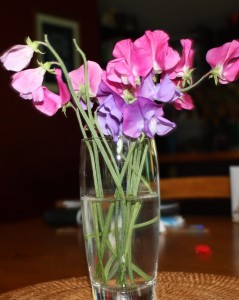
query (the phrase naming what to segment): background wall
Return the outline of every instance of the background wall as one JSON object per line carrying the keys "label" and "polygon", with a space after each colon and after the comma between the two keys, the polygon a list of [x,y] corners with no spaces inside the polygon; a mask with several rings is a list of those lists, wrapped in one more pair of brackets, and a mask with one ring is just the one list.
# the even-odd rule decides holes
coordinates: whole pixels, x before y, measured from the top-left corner
{"label": "background wall", "polygon": [[[0,74],[1,90],[0,131],[0,221],[17,219],[39,215],[49,207],[53,205],[55,200],[64,197],[78,197],[78,164],[80,133],[74,116],[65,117],[60,111],[53,117],[48,117],[35,110],[30,101],[24,101],[9,86],[11,73],[1,67]],[[35,19],[37,13],[43,13],[74,20],[80,23],[80,43],[89,59],[99,61],[100,54],[99,47],[99,34],[98,13],[96,0],[83,1],[76,7],[74,1],[32,1],[26,0],[18,1],[14,0],[5,3],[5,9],[0,10],[1,43],[0,48],[1,53],[14,44],[23,44],[26,36],[35,39]]]}
{"label": "background wall", "polygon": [[111,11],[117,11],[125,14],[129,19],[134,17],[137,19],[138,29],[141,34],[144,30],[151,29],[149,30],[160,29],[166,30],[171,35],[177,35],[182,36],[202,26],[215,31],[227,27],[229,20],[229,16],[239,12],[239,5],[238,1],[232,0],[199,0],[201,1],[193,0],[180,1],[176,0],[165,1],[153,0],[146,1],[144,0],[99,0],[99,7],[101,14]]}

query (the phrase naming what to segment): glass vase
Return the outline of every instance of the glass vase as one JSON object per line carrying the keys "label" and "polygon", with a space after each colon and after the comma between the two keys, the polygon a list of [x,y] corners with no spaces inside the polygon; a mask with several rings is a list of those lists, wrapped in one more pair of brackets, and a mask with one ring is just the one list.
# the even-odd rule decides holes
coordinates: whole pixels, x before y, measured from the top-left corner
{"label": "glass vase", "polygon": [[116,142],[110,139],[97,138],[95,139],[83,139],[81,143],[80,170],[80,189],[83,227],[86,253],[93,298],[98,300],[155,299],[155,287],[156,283],[159,245],[159,219],[160,209],[159,186],[159,174],[155,140],[146,138],[141,140],[121,139]]}

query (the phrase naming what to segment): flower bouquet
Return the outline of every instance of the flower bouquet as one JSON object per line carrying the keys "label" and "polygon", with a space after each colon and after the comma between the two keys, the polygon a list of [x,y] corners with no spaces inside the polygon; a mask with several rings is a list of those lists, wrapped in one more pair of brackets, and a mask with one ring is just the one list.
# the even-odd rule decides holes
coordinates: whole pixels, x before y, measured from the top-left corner
{"label": "flower bouquet", "polygon": [[[193,65],[195,52],[192,39],[181,39],[182,52],[178,53],[169,45],[169,35],[162,30],[148,31],[134,41],[127,39],[117,42],[113,50],[113,59],[108,63],[104,71],[97,62],[87,60],[85,55],[74,39],[72,42],[84,63],[75,70],[67,70],[63,60],[52,46],[46,35],[43,41],[33,41],[27,37],[25,45],[15,45],[1,55],[0,60],[6,69],[14,72],[11,78],[11,85],[21,98],[31,101],[34,107],[45,115],[52,116],[60,109],[66,114],[70,108],[75,112],[83,139],[81,143],[80,190],[83,218],[83,226],[89,271],[94,299],[154,299],[157,274],[157,267],[159,243],[160,197],[159,175],[156,149],[154,141],[155,135],[163,136],[176,128],[176,124],[165,117],[164,107],[171,104],[177,110],[190,110],[194,108],[193,100],[188,92],[207,78],[214,80],[215,84],[226,84],[236,81],[239,77],[239,42],[234,40],[216,48],[210,49],[206,55],[206,60],[211,69],[197,81],[193,80],[194,69]],[[35,53],[44,56],[46,51],[50,51],[55,61],[38,61],[38,67],[26,69]],[[58,92],[54,93],[44,85],[44,77],[47,72],[54,74],[58,87]]]}

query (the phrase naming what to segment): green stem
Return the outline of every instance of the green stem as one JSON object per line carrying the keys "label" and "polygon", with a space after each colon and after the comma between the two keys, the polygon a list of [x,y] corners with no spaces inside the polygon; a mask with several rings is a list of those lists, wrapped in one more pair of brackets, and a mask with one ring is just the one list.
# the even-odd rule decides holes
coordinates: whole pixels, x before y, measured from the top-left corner
{"label": "green stem", "polygon": [[[130,246],[135,223],[139,212],[141,207],[141,203],[139,202],[138,202],[134,205],[133,210],[133,211],[131,214],[131,218],[128,229],[126,241],[124,244],[123,258],[126,259],[128,256],[130,250]],[[126,269],[126,264],[127,263],[123,262],[123,267],[121,273],[120,281],[123,282],[125,281],[126,275],[125,277]]]}
{"label": "green stem", "polygon": [[211,71],[208,72],[201,77],[198,81],[191,85],[185,88],[180,88],[180,91],[183,92],[183,93],[188,91],[192,89],[198,85],[204,80],[211,74]]}
{"label": "green stem", "polygon": [[151,280],[151,277],[144,272],[138,267],[134,264],[132,262],[132,267],[133,271],[137,273],[140,277],[144,278],[146,282]]}
{"label": "green stem", "polygon": [[[118,179],[118,175],[115,171],[102,143],[98,137],[98,135],[94,126],[95,126],[92,115],[88,116],[81,105],[78,97],[75,92],[73,87],[67,70],[64,63],[61,58],[48,41],[47,36],[45,36],[45,40],[46,44],[45,45],[52,53],[60,64],[61,67],[64,75],[67,82],[68,87],[73,98],[76,104],[79,111],[87,125],[90,131],[93,138],[95,138],[96,143],[99,148],[104,159],[110,172],[117,187],[120,192],[120,196],[124,197],[124,193],[120,183]],[[88,100],[86,101],[90,101],[89,98],[89,94],[87,90],[86,92],[86,96]],[[80,53],[84,53],[78,47],[77,49],[80,50]],[[88,87],[88,82],[86,84]]]}
{"label": "green stem", "polygon": [[145,227],[154,223],[158,221],[160,217],[159,215],[150,220],[145,222],[134,225],[134,229]]}
{"label": "green stem", "polygon": [[112,203],[109,208],[106,219],[103,229],[102,235],[101,246],[101,250],[100,248],[101,253],[101,257],[105,256],[104,255],[106,243],[106,241],[110,231],[109,230],[111,224],[112,216],[114,209],[115,204],[113,203]]}
{"label": "green stem", "polygon": [[143,167],[144,167],[147,154],[148,150],[148,146],[146,145],[144,149],[143,156],[142,154],[141,160],[138,171],[138,176],[135,176],[134,191],[134,196],[137,195],[139,187],[139,185],[141,177],[140,175],[142,174]]}
{"label": "green stem", "polygon": [[[102,280],[105,284],[106,280],[105,272],[103,264],[103,259],[101,255],[101,246],[99,229],[98,222],[97,212],[97,208],[96,204],[98,203],[93,203],[92,207],[93,213],[93,219],[94,227],[95,237],[97,252],[98,264],[100,271],[102,275]],[[97,279],[98,277],[98,270],[99,272],[98,268],[95,275]]]}

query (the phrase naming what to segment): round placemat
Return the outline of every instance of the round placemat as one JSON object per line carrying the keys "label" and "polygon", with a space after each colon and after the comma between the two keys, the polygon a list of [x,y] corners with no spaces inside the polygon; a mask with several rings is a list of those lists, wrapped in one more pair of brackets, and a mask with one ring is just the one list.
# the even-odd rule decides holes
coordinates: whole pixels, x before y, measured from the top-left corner
{"label": "round placemat", "polygon": [[[172,300],[207,300],[211,299],[218,300],[226,299],[235,300],[239,300],[239,277],[227,276],[210,274],[196,273],[172,272],[160,272],[158,275],[158,282],[156,290],[157,295],[157,299]],[[80,300],[88,300],[92,299],[91,289],[88,277],[80,277],[78,278],[71,278],[63,280],[53,281],[34,285],[8,292],[0,295],[0,300]]]}

